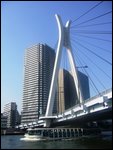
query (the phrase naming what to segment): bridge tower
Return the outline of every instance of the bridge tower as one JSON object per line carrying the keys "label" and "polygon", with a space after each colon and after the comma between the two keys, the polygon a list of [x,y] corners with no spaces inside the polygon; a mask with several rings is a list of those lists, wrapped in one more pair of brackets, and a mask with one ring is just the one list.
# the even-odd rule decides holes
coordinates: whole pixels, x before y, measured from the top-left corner
{"label": "bridge tower", "polygon": [[47,107],[45,117],[42,118],[45,119],[46,123],[46,126],[50,126],[50,125],[52,118],[55,118],[52,115],[54,100],[55,100],[55,96],[57,81],[58,74],[61,60],[61,57],[63,46],[66,48],[67,52],[70,65],[73,78],[74,78],[74,82],[76,89],[77,94],[77,98],[81,105],[83,102],[82,94],[80,84],[78,77],[77,69],[72,52],[72,49],[70,39],[70,27],[71,21],[67,21],[66,25],[64,27],[62,21],[59,15],[55,14],[55,15],[57,22],[59,32],[58,43],[57,48],[55,61],[54,66],[52,78],[50,88],[49,94]]}

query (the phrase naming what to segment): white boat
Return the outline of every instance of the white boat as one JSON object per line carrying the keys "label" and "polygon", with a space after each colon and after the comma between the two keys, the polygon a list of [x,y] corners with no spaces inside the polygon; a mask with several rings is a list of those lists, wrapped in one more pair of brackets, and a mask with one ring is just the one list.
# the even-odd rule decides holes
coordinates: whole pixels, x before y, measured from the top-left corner
{"label": "white boat", "polygon": [[30,129],[32,128],[28,129],[27,128],[27,133],[23,136],[25,137],[20,139],[23,140],[30,140],[34,141],[45,140],[53,140],[66,139],[70,139],[84,135],[83,134],[83,129],[77,128],[38,128]]}

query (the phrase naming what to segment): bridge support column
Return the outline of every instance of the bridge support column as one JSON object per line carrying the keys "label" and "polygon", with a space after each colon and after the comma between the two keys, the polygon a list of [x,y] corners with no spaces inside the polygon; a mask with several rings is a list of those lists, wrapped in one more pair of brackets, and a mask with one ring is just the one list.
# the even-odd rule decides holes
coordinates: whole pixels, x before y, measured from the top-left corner
{"label": "bridge support column", "polygon": [[[66,47],[69,60],[72,74],[74,80],[77,96],[78,101],[81,103],[83,103],[83,99],[81,89],[80,83],[78,77],[78,73],[77,68],[75,64],[74,59],[72,52],[71,44],[70,39],[70,23],[72,22],[68,21],[67,22],[65,26],[64,27],[62,21],[60,17],[61,16],[55,15],[57,21],[59,32],[59,36],[56,55],[54,66],[52,78],[50,88],[49,94],[47,107],[46,111],[45,118],[51,116],[52,116],[53,107],[55,98],[55,94],[57,85],[57,81],[58,75],[61,59],[62,50],[63,46]],[[46,119],[47,124],[51,123],[50,122],[50,119],[48,122]]]}
{"label": "bridge support column", "polygon": [[45,119],[45,123],[44,127],[50,127],[51,123],[51,119]]}

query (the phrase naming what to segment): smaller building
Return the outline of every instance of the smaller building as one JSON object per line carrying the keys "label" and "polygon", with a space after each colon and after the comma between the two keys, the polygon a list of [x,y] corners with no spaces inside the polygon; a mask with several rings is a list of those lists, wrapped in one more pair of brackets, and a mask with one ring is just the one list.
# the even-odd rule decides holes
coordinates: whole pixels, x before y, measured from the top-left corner
{"label": "smaller building", "polygon": [[6,129],[7,127],[7,116],[4,116],[2,112],[1,115],[1,129]]}
{"label": "smaller building", "polygon": [[7,128],[15,128],[16,125],[20,123],[17,123],[20,121],[18,120],[19,114],[17,110],[17,106],[16,102],[11,102],[9,103],[4,106],[4,110],[3,115],[7,117]]}
{"label": "smaller building", "polygon": [[16,115],[16,120],[15,125],[20,125],[21,123],[21,116],[18,111],[18,109]]}

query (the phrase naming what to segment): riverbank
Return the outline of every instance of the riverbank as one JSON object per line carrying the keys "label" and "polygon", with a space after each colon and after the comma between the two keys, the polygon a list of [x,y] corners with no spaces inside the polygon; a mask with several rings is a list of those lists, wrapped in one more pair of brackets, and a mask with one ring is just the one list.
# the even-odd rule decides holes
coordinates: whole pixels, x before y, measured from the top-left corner
{"label": "riverbank", "polygon": [[23,135],[27,132],[22,130],[17,131],[14,129],[3,129],[5,130],[1,130],[1,135]]}
{"label": "riverbank", "polygon": [[5,134],[3,133],[0,135],[23,135],[26,133],[24,132],[12,132],[8,133],[6,132]]}

